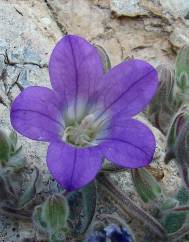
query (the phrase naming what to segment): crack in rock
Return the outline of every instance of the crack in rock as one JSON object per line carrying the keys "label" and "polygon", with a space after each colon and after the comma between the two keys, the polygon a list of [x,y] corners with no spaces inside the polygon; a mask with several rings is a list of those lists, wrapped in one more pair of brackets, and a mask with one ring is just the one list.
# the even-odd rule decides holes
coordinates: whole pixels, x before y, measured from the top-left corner
{"label": "crack in rock", "polygon": [[64,35],[68,34],[66,29],[65,26],[61,23],[59,21],[56,13],[51,5],[51,4],[48,0],[44,0],[44,1],[52,16],[54,21],[55,21],[62,34]]}

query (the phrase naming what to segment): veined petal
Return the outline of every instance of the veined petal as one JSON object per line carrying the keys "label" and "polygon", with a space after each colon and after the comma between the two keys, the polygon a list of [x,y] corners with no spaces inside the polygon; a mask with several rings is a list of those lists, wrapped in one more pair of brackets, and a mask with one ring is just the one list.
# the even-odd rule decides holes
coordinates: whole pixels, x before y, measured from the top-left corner
{"label": "veined petal", "polygon": [[51,82],[53,89],[57,91],[63,98],[67,103],[75,102],[77,106],[77,99],[80,98],[84,100],[88,101],[88,98],[92,97],[97,91],[100,88],[101,84],[99,81],[103,74],[103,67],[98,53],[96,48],[89,43],[84,39],[78,36],[71,35],[67,35],[58,42],[53,51],[50,58],[49,67],[49,71]]}
{"label": "veined petal", "polygon": [[59,102],[58,98],[54,91],[44,87],[39,87],[29,87],[19,94],[12,104],[11,109],[11,121],[12,125],[18,132],[27,137],[31,139],[42,141],[53,141],[59,139],[61,134],[63,133],[63,124],[61,116],[61,106]]}
{"label": "veined petal", "polygon": [[112,112],[112,115],[115,116],[121,113],[126,117],[130,117],[138,113],[143,110],[150,101],[154,95],[157,87],[158,81],[158,76],[156,71],[151,65],[144,61],[135,59],[123,62],[112,69],[105,75],[102,81],[105,85],[105,87],[99,96],[99,102],[103,104],[105,108],[104,108],[103,112],[109,111]]}
{"label": "veined petal", "polygon": [[51,143],[48,149],[47,160],[47,164],[50,171],[52,175],[57,181],[61,185],[67,190],[70,191],[76,190],[84,186],[93,180],[101,167],[102,161],[102,155],[101,148],[96,147],[82,148],[77,148],[73,146],[66,144],[62,142],[55,143]]}
{"label": "veined petal", "polygon": [[105,157],[112,162],[122,167],[131,168],[136,168],[143,167],[147,165],[152,161],[153,157],[155,151],[156,143],[154,136],[150,130],[150,129],[140,122],[132,119],[128,119],[122,122],[113,123],[111,127],[110,133],[108,137],[98,141],[104,142],[100,145],[103,146],[104,154]]}

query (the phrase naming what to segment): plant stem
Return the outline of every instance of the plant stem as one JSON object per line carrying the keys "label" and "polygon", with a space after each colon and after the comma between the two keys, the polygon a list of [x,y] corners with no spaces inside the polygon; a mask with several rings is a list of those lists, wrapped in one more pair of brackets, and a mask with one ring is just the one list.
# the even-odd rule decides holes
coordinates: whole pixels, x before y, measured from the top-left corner
{"label": "plant stem", "polygon": [[20,219],[29,220],[29,221],[31,220],[32,212],[27,211],[19,210],[12,208],[4,206],[3,205],[0,209],[0,211],[4,214],[8,216],[15,217],[13,218]]}
{"label": "plant stem", "polygon": [[185,205],[187,206],[182,206],[176,207],[172,210],[176,211],[189,211],[189,205]]}
{"label": "plant stem", "polygon": [[105,175],[99,175],[97,178],[100,183],[100,184],[104,186],[106,192],[116,201],[119,206],[119,207],[124,213],[128,213],[138,219],[144,223],[149,226],[154,233],[160,238],[162,239],[166,239],[166,234],[164,229],[162,225],[153,217],[147,213],[141,208],[136,205],[126,196],[114,185],[109,177]]}

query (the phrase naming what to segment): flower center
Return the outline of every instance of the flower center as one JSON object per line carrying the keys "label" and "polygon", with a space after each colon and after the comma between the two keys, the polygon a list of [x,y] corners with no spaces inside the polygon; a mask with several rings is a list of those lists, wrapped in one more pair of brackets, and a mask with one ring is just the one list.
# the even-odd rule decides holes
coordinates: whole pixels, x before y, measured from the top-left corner
{"label": "flower center", "polygon": [[109,122],[109,114],[106,113],[101,115],[103,107],[95,103],[86,103],[85,100],[79,99],[77,100],[77,104],[75,107],[75,103],[70,103],[64,111],[63,115],[64,125],[64,132],[62,135],[63,140],[67,143],[77,147],[95,146],[99,144],[107,134]]}
{"label": "flower center", "polygon": [[92,114],[88,114],[79,121],[74,120],[74,121],[68,124],[65,129],[64,132],[63,138],[65,142],[73,145],[79,147],[94,146],[98,144],[99,142],[98,138],[104,136],[105,129],[104,129],[106,121],[103,119],[95,120],[96,116],[97,115]]}

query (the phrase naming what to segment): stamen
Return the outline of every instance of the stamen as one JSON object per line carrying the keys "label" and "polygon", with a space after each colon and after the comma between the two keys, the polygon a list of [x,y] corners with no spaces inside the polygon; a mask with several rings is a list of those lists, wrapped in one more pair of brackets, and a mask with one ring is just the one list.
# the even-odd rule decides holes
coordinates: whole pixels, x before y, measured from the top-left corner
{"label": "stamen", "polygon": [[104,131],[103,131],[107,123],[107,116],[102,116],[101,118],[97,119],[96,118],[99,112],[95,107],[95,111],[92,106],[90,107],[84,107],[86,108],[82,107],[82,113],[78,112],[78,113],[77,117],[71,115],[72,113],[72,109],[67,109],[71,112],[66,112],[65,117],[65,124],[67,127],[65,128],[63,137],[64,141],[68,143],[78,147],[93,146],[98,145],[99,142],[97,140],[98,137],[104,137]]}
{"label": "stamen", "polygon": [[91,127],[94,122],[95,118],[94,114],[90,114],[88,115],[82,120],[80,125],[83,129],[87,129],[91,128]]}

